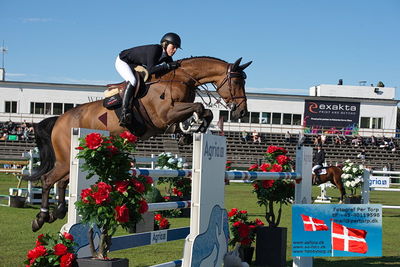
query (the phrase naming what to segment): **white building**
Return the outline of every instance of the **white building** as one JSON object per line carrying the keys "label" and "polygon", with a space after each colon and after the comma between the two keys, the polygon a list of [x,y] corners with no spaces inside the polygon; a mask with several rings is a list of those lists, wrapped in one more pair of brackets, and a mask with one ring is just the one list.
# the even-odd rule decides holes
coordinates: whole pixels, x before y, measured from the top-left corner
{"label": "white building", "polygon": [[[220,117],[224,117],[224,131],[256,130],[260,132],[297,133],[302,130],[306,132],[318,132],[322,128],[330,131],[347,129],[346,134],[359,133],[366,136],[372,135],[379,136],[394,136],[396,129],[398,100],[395,100],[395,88],[366,86],[328,85],[311,86],[309,96],[303,95],[292,95],[247,93],[248,115],[238,121],[231,120],[228,111],[221,105],[212,105],[214,118],[212,127],[216,128]],[[44,118],[55,115],[59,115],[77,105],[87,102],[102,99],[105,86],[91,85],[67,84],[26,82],[0,81],[0,122],[11,120],[17,122],[38,122]],[[197,97],[195,102],[201,102],[201,98]]]}

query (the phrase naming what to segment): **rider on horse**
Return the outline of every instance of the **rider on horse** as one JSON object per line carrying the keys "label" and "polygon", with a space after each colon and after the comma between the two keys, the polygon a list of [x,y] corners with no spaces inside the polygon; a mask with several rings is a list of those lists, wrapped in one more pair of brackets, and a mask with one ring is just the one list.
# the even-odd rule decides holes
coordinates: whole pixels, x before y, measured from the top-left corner
{"label": "rider on horse", "polygon": [[143,66],[148,70],[149,74],[159,73],[175,69],[179,67],[179,63],[173,61],[172,57],[181,45],[181,38],[175,33],[170,32],[164,35],[159,44],[139,46],[124,50],[119,54],[116,60],[115,65],[117,71],[128,84],[123,98],[122,109],[123,107],[120,123],[121,126],[125,126],[131,124],[132,120],[132,115],[130,107],[130,100],[133,94],[134,89],[137,83],[134,73],[135,72],[134,68],[137,66]]}
{"label": "rider on horse", "polygon": [[312,173],[315,174],[315,181],[314,179],[313,183],[316,184],[316,182],[320,180],[319,174],[320,170],[321,169],[323,168],[323,164],[325,161],[325,152],[323,149],[321,144],[318,144],[317,147],[317,151],[314,156],[314,158],[313,160],[315,165],[314,165],[312,169]]}

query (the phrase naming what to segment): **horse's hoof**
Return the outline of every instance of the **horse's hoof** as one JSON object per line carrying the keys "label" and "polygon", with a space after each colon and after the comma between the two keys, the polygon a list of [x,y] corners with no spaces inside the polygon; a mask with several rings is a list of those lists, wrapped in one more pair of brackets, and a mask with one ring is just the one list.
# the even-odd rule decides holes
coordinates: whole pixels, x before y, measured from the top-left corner
{"label": "horse's hoof", "polygon": [[40,230],[43,224],[40,224],[38,220],[39,219],[36,219],[32,221],[32,231],[35,232],[39,230],[39,228]]}
{"label": "horse's hoof", "polygon": [[64,219],[65,215],[66,217],[67,209],[65,208],[63,209],[57,209],[53,212],[53,216],[57,218],[55,219]]}
{"label": "horse's hoof", "polygon": [[49,218],[47,222],[50,223],[52,223],[57,220],[57,216],[53,213],[52,212],[49,216]]}

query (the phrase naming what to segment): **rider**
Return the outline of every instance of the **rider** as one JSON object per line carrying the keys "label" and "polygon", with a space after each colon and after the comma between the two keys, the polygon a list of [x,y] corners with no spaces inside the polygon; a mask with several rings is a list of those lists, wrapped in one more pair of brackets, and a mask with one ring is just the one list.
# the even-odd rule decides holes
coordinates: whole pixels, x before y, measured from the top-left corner
{"label": "rider", "polygon": [[137,83],[134,73],[135,72],[134,67],[139,66],[137,65],[143,66],[148,70],[149,74],[155,74],[179,68],[180,64],[172,59],[172,57],[176,52],[178,48],[181,48],[181,39],[178,34],[170,32],[164,35],[161,39],[160,44],[139,46],[124,50],[118,55],[115,64],[116,69],[118,72],[128,83],[123,99],[120,125],[123,126],[129,125],[132,121],[132,114],[129,106],[131,96],[132,98],[133,90]]}
{"label": "rider", "polygon": [[319,179],[319,171],[323,166],[324,161],[325,163],[325,152],[321,144],[318,144],[317,147],[317,151],[314,156],[314,166],[312,169],[312,173],[315,174],[317,182]]}

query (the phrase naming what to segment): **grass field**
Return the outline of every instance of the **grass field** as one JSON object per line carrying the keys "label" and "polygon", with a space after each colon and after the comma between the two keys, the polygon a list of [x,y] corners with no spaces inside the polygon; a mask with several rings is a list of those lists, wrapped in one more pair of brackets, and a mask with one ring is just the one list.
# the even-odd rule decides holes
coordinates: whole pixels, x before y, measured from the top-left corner
{"label": "grass field", "polygon": [[[40,208],[36,205],[20,209],[0,206],[0,238],[1,242],[0,267],[7,267],[22,266],[28,250],[33,248],[37,235],[41,233],[56,233],[66,221],[62,219],[51,224],[47,224],[37,233],[32,233],[30,223]],[[383,212],[383,257],[377,258],[343,258],[337,257],[315,258],[313,266],[343,266],[347,267],[376,266],[400,266],[400,210],[385,210]],[[183,240],[109,253],[111,257],[122,257],[129,258],[131,267],[143,267],[181,258],[183,250]],[[257,206],[255,196],[251,192],[251,185],[245,184],[230,184],[225,191],[225,204],[227,209],[235,208],[246,209],[253,218],[263,218],[263,209]],[[385,204],[400,205],[400,194],[393,192],[378,192],[374,191],[371,195],[371,202]],[[284,206],[282,222],[280,226],[288,228],[287,266],[292,266],[291,251],[291,206]],[[16,187],[17,181],[14,176],[2,174],[0,178],[0,194],[8,194],[8,187]],[[189,219],[185,218],[170,218],[172,228],[189,225]],[[338,193],[336,189],[328,188],[328,195],[337,197]],[[313,198],[319,194],[319,187],[313,187]],[[119,235],[126,234],[122,231],[118,231]],[[21,187],[27,187],[24,182]]]}

